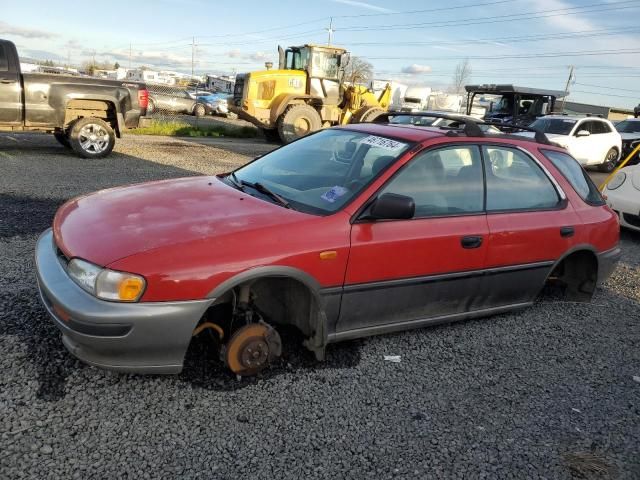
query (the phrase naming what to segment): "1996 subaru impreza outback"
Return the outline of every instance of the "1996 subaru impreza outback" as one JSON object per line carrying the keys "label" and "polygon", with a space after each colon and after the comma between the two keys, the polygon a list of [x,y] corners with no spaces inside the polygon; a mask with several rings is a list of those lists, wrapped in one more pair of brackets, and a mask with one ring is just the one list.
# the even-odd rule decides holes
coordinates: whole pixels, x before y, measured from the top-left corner
{"label": "1996 subaru impreza outback", "polygon": [[589,301],[598,282],[610,274],[620,254],[618,221],[578,163],[561,148],[530,139],[505,135],[486,136],[469,122],[464,132],[393,124],[361,124],[321,131],[278,149],[229,174],[162,181],[105,190],[71,200],[58,210],[51,228],[39,238],[36,254],[38,283],[44,304],[61,332],[64,345],[82,361],[105,368],[141,373],[176,373],[181,370],[185,353],[193,335],[208,329],[219,346],[221,359],[238,375],[255,374],[281,353],[281,340],[275,325],[293,325],[305,336],[304,344],[322,360],[327,343],[502,312],[531,304],[547,282],[556,281],[569,299]]}

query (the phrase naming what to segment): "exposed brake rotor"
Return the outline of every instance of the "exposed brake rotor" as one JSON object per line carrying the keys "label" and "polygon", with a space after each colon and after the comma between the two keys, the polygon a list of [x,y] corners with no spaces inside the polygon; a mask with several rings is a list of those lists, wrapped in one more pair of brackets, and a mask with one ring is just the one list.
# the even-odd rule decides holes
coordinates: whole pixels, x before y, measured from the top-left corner
{"label": "exposed brake rotor", "polygon": [[238,375],[245,376],[255,375],[263,369],[270,363],[281,355],[281,340],[277,331],[266,323],[262,322],[248,324],[237,330],[226,344],[225,362],[231,371]]}

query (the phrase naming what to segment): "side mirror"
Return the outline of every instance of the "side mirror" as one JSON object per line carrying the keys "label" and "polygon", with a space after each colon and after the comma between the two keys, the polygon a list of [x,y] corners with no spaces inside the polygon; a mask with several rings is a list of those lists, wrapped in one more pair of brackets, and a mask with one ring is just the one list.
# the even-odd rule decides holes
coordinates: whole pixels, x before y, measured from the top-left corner
{"label": "side mirror", "polygon": [[583,137],[590,136],[590,132],[587,130],[580,130],[575,134],[577,138],[578,137]]}
{"label": "side mirror", "polygon": [[382,195],[376,199],[370,208],[368,218],[375,219],[410,219],[414,217],[415,211],[415,203],[412,197],[397,194],[388,193]]}

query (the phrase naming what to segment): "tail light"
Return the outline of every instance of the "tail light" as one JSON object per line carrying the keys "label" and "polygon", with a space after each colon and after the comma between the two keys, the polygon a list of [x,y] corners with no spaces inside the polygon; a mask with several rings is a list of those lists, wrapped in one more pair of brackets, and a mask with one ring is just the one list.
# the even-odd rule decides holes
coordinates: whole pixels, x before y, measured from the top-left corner
{"label": "tail light", "polygon": [[147,89],[143,89],[139,89],[138,92],[138,97],[139,107],[142,109],[147,109],[148,105],[149,94]]}

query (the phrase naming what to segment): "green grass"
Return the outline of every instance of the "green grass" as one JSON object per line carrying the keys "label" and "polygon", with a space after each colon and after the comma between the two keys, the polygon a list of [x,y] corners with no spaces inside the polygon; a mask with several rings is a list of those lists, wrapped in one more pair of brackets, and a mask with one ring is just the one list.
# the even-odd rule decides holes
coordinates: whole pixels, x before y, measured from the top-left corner
{"label": "green grass", "polygon": [[145,127],[131,130],[130,133],[141,135],[156,135],[173,136],[196,137],[220,137],[243,138],[252,138],[257,136],[257,129],[253,127],[243,126],[244,127],[224,126],[202,126],[196,127],[187,123],[178,121],[161,121],[155,120]]}

